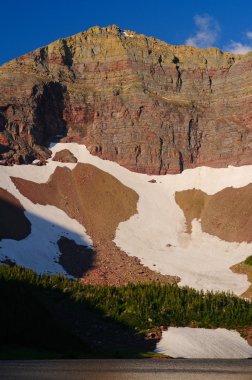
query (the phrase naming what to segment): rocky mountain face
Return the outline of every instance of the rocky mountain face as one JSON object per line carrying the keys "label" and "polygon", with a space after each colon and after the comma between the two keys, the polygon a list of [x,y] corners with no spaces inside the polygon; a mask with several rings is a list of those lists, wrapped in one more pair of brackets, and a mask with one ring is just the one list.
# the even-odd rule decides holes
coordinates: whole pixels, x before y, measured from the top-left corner
{"label": "rocky mountain face", "polygon": [[134,171],[160,174],[181,172],[183,169],[202,165],[217,166],[252,164],[252,53],[243,56],[224,53],[214,48],[203,50],[186,46],[172,46],[153,38],[121,30],[116,25],[106,28],[94,27],[85,32],[58,41],[4,64],[0,69],[0,159],[2,164],[27,163],[36,158],[45,159],[50,156],[50,151],[44,146],[56,136],[63,141],[74,141],[85,144],[91,152],[105,159],[113,160]]}

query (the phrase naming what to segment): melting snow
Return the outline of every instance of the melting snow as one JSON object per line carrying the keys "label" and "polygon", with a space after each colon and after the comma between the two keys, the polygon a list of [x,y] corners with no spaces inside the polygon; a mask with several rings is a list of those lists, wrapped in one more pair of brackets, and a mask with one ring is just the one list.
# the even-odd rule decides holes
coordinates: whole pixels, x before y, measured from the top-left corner
{"label": "melting snow", "polygon": [[[252,244],[227,242],[203,232],[199,221],[194,220],[192,224],[192,235],[185,233],[185,220],[183,212],[176,203],[174,198],[175,192],[194,188],[199,189],[209,194],[213,194],[229,186],[242,187],[252,182],[252,166],[232,167],[217,169],[202,167],[185,171],[179,175],[151,176],[132,172],[111,161],[101,159],[90,154],[85,146],[72,143],[65,144],[59,143],[51,146],[53,154],[67,147],[75,155],[79,162],[92,164],[114,176],[125,185],[133,189],[139,194],[138,213],[125,222],[119,224],[114,241],[123,251],[132,256],[137,256],[143,264],[164,274],[176,275],[181,278],[180,285],[186,285],[199,289],[208,290],[231,291],[238,295],[244,292],[249,286],[246,276],[233,273],[229,268],[233,265],[243,260],[251,254]],[[56,212],[51,206],[42,206],[34,205],[20,194],[14,186],[9,177],[14,176],[20,177],[41,183],[46,182],[57,166],[66,166],[73,169],[76,164],[57,163],[49,159],[47,166],[37,166],[33,165],[8,167],[0,167],[0,186],[9,191],[19,199],[29,214],[29,219],[31,214],[40,216],[44,219],[50,220]],[[86,234],[84,228],[61,211],[61,215],[57,214],[56,221],[66,231],[72,225],[74,237],[68,236],[73,239],[79,244],[78,238],[91,244],[91,240]],[[21,257],[22,242],[12,242],[17,248],[10,248],[10,243],[3,240],[0,244],[0,257],[7,256],[11,258],[11,252],[15,252],[15,260]],[[52,261],[58,254],[54,244],[59,234],[66,235],[58,231],[54,240],[50,237],[52,242],[50,254],[51,260],[47,270],[55,270],[55,265]],[[41,270],[45,270],[46,258],[44,264],[38,265]],[[30,254],[27,253],[27,262],[31,261]],[[42,254],[40,251],[37,255],[37,262]],[[149,183],[150,179],[156,180],[156,183]],[[35,246],[39,243],[34,240],[33,253]],[[35,233],[34,226],[31,234]],[[46,238],[49,231],[44,233]],[[27,236],[27,240],[32,238]]]}
{"label": "melting snow", "polygon": [[163,331],[161,340],[157,345],[156,352],[168,355],[175,358],[190,358],[229,359],[235,359],[252,358],[252,347],[248,344],[246,340],[241,337],[238,332],[219,328],[220,329],[187,328],[189,327],[179,328],[170,327],[167,331]]}
{"label": "melting snow", "polygon": [[[181,278],[180,285],[187,285],[200,290],[231,291],[238,295],[242,294],[249,286],[246,275],[235,274],[229,268],[233,265],[243,260],[251,254],[252,244],[243,243],[239,244],[227,242],[203,232],[199,222],[194,220],[192,224],[192,235],[185,233],[185,220],[183,212],[176,203],[174,196],[176,191],[197,188],[209,194],[213,194],[228,186],[241,187],[252,182],[252,166],[232,167],[217,169],[202,167],[185,171],[181,174],[175,175],[152,176],[132,172],[111,161],[101,159],[90,154],[85,146],[72,143],[67,146],[80,161],[92,164],[114,176],[124,184],[133,189],[139,194],[138,213],[125,222],[119,224],[114,241],[123,251],[132,256],[137,256],[143,264],[164,274],[176,275]],[[54,153],[65,148],[65,144],[57,144],[52,149]],[[149,179],[154,179],[158,183],[150,183]]]}

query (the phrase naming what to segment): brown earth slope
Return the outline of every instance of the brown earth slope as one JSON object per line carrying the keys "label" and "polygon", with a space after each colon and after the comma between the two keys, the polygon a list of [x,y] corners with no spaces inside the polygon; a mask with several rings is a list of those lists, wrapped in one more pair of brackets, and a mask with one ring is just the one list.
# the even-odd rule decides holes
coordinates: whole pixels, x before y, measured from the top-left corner
{"label": "brown earth slope", "polygon": [[[78,163],[73,170],[63,167],[57,167],[47,183],[40,184],[18,178],[12,178],[12,180],[20,192],[34,203],[38,203],[44,205],[53,205],[65,211],[70,217],[75,219],[81,223],[86,229],[93,241],[96,253],[93,264],[89,271],[84,275],[84,281],[90,283],[98,283],[121,284],[129,282],[139,282],[144,281],[159,280],[163,282],[174,282],[176,278],[169,276],[164,276],[154,272],[140,264],[138,259],[130,257],[121,251],[112,241],[115,235],[116,229],[119,223],[128,219],[137,212],[137,207],[138,195],[132,190],[123,185],[115,178],[109,174],[91,165]],[[71,267],[72,273],[77,271],[76,268]],[[74,265],[72,261],[67,267]],[[72,256],[69,256],[70,262]],[[65,261],[64,268],[67,265]]]}
{"label": "brown earth slope", "polygon": [[[175,193],[175,199],[177,203],[183,211],[186,219],[187,228],[187,232],[191,234],[192,222],[195,218],[201,220],[201,227],[203,231],[227,241],[232,242],[252,242],[252,183],[242,188],[226,188],[219,192],[213,195],[209,195],[199,190],[193,189]],[[245,261],[234,265],[230,268],[233,272],[247,275],[248,281],[252,284],[252,271],[251,266],[245,264]],[[252,285],[241,296],[252,299]]]}
{"label": "brown earth slope", "polygon": [[[248,280],[251,284],[249,288],[241,295],[243,297],[252,299],[252,266],[248,265],[244,262],[242,262],[232,266],[231,269],[234,273],[238,273],[247,275]],[[251,335],[250,343],[252,346],[252,326],[250,331]]]}
{"label": "brown earth slope", "polygon": [[113,160],[133,170],[150,173],[175,173],[187,168],[201,165],[218,166],[252,164],[252,75],[252,53],[244,56],[225,53],[213,48],[203,50],[186,46],[172,46],[154,38],[128,32],[131,37],[126,37],[116,25],[105,28],[95,27],[71,37],[59,40],[5,64],[0,69],[0,159],[2,163],[27,162],[36,157],[44,159],[50,154],[48,150],[40,147],[57,135],[65,136],[66,141],[76,141],[86,144],[89,150],[103,158]]}
{"label": "brown earth slope", "polygon": [[176,192],[175,197],[176,202],[184,212],[187,223],[187,228],[188,232],[191,232],[191,223],[193,219],[201,219],[202,230],[212,235],[218,236],[221,239],[231,242],[252,242],[252,183],[242,188],[226,188],[219,192],[213,195],[209,195],[197,189]]}

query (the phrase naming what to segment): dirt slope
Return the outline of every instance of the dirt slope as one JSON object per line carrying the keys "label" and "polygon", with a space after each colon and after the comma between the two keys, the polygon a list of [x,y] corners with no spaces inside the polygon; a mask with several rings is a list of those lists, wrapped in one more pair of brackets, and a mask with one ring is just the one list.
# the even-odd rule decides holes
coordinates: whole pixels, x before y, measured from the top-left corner
{"label": "dirt slope", "polygon": [[19,178],[12,178],[12,180],[20,192],[34,203],[38,203],[44,205],[53,205],[65,211],[70,217],[75,219],[83,225],[93,240],[96,253],[93,266],[85,275],[83,281],[93,283],[113,283],[117,284],[121,283],[158,280],[165,282],[174,282],[176,278],[169,276],[164,276],[154,272],[140,264],[138,259],[130,257],[121,251],[112,241],[114,237],[116,229],[119,223],[128,219],[137,212],[137,207],[138,195],[132,190],[123,185],[114,177],[89,164],[79,164],[72,170],[64,167],[57,167],[55,171],[46,184],[40,184]]}
{"label": "dirt slope", "polygon": [[197,189],[176,192],[175,197],[176,202],[184,212],[187,224],[187,231],[191,233],[191,223],[193,219],[201,219],[202,230],[223,240],[231,242],[252,242],[252,183],[242,188],[226,188],[219,192],[213,195],[209,195]]}

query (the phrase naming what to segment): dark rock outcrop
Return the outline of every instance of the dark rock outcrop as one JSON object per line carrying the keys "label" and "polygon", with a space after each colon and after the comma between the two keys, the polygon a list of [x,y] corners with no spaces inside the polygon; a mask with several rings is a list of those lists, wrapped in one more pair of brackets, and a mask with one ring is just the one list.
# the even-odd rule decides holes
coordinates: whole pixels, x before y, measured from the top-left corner
{"label": "dark rock outcrop", "polygon": [[[21,240],[27,237],[31,232],[31,223],[27,218],[24,213],[25,211],[19,200],[6,190],[0,187],[0,240],[5,239]],[[11,263],[8,260],[4,262]]]}
{"label": "dark rock outcrop", "polygon": [[217,166],[252,164],[252,91],[251,87],[252,53],[242,56],[222,52],[218,49],[212,48],[201,50],[193,47],[169,45],[154,38],[150,38],[130,32],[124,33],[116,26],[105,28],[95,27],[71,37],[60,40],[16,59],[2,66],[0,72],[0,158],[2,163],[26,163],[35,158],[44,159],[51,153],[44,147],[55,135],[66,141],[75,141],[86,144],[90,152],[103,158],[113,160],[135,171],[151,173],[176,173],[188,168],[202,165]]}
{"label": "dark rock outcrop", "polygon": [[71,152],[67,149],[63,149],[55,154],[53,158],[53,161],[55,161],[67,163],[77,163],[78,160],[77,159],[72,152]]}

